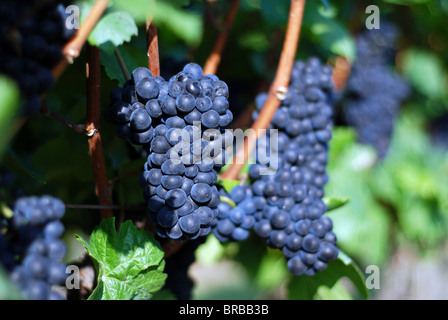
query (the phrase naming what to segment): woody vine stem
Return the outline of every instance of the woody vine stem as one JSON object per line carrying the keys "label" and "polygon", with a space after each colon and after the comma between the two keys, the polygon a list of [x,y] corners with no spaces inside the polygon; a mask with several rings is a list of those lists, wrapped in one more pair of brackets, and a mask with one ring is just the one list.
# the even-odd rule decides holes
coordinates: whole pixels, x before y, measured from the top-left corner
{"label": "woody vine stem", "polygon": [[261,110],[257,119],[252,125],[248,135],[235,156],[231,165],[222,176],[223,179],[237,179],[241,171],[253,150],[257,139],[260,133],[265,131],[272,119],[281,102],[281,96],[288,87],[290,79],[291,72],[295,58],[298,44],[305,6],[305,0],[292,0],[291,2],[287,27],[284,40],[283,47],[280,58],[275,78],[270,87],[267,99]]}

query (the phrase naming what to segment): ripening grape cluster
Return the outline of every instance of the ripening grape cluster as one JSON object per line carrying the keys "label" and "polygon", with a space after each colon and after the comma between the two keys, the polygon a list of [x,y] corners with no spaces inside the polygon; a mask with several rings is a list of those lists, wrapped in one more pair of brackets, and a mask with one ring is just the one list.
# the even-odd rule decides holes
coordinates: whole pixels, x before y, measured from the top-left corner
{"label": "ripening grape cluster", "polygon": [[356,40],[357,57],[352,67],[345,91],[345,98],[342,103],[343,115],[345,122],[356,130],[359,142],[374,147],[380,158],[384,158],[387,153],[396,118],[399,113],[401,104],[410,95],[410,86],[391,68],[394,64],[396,43],[398,36],[398,31],[394,26],[382,22],[381,28],[368,30],[358,36]]}
{"label": "ripening grape cluster", "polygon": [[65,21],[66,15],[64,6],[57,1],[22,0],[24,1],[0,1],[0,74],[5,74],[17,82],[24,101],[22,113],[28,115],[35,113],[40,109],[41,103],[39,96],[53,88],[54,80],[51,70],[62,58],[62,47],[74,34],[75,30],[66,28]]}
{"label": "ripening grape cluster", "polygon": [[57,288],[65,284],[66,276],[66,266],[62,261],[66,253],[66,246],[61,237],[64,232],[64,226],[61,220],[65,213],[65,206],[62,201],[51,196],[43,196],[41,197],[22,197],[17,199],[13,208],[14,213],[11,219],[3,219],[1,225],[2,229],[6,229],[6,232],[0,231],[0,263],[10,275],[11,280],[20,290],[26,299],[35,300],[63,300],[67,298]]}
{"label": "ripening grape cluster", "polygon": [[[306,62],[296,61],[292,71],[290,85],[286,96],[273,118],[270,128],[278,131],[267,131],[266,140],[259,140],[256,157],[257,163],[250,165],[249,172],[253,197],[250,199],[256,209],[254,229],[257,235],[265,238],[268,246],[282,250],[288,261],[287,266],[293,275],[313,275],[318,271],[325,269],[329,261],[336,259],[338,252],[336,245],[336,237],[332,230],[332,221],[325,214],[327,208],[322,199],[324,195],[324,187],[328,180],[326,169],[328,158],[328,144],[332,135],[332,108],[327,102],[333,87],[331,75],[333,70],[328,66],[322,65],[317,58],[310,58]],[[267,95],[261,93],[256,100],[257,107],[261,108]],[[260,154],[264,148],[269,155],[269,162],[265,162]],[[277,139],[271,139],[276,132]]]}
{"label": "ripening grape cluster", "polygon": [[[321,64],[318,58],[311,58],[305,62],[298,61],[294,64],[289,88],[269,127],[265,138],[257,141],[256,163],[249,167],[249,183],[237,185],[227,192],[217,184],[218,174],[229,158],[225,148],[233,145],[234,135],[225,129],[233,119],[229,109],[227,85],[214,75],[204,75],[201,66],[190,62],[177,74],[166,81],[161,76],[153,76],[147,68],[140,67],[133,71],[131,79],[111,92],[111,101],[105,117],[114,125],[118,136],[142,147],[148,154],[144,169],[138,180],[144,191],[149,220],[155,225],[158,237],[181,240],[194,240],[213,233],[220,242],[242,241],[248,238],[252,229],[259,236],[265,239],[268,246],[282,250],[288,261],[287,266],[293,275],[311,275],[326,268],[329,262],[337,258],[338,252],[332,221],[325,215],[327,208],[323,201],[324,187],[328,180],[326,169],[328,158],[328,144],[332,136],[332,109],[330,99],[333,88],[331,67]],[[268,94],[262,93],[255,99],[258,110],[262,107]]]}
{"label": "ripening grape cluster", "polygon": [[234,137],[223,129],[233,120],[227,99],[229,95],[227,84],[214,75],[204,75],[201,67],[194,63],[189,63],[177,74],[166,81],[160,76],[154,77],[148,68],[139,67],[132,72],[132,78],[121,87],[112,91],[110,104],[107,114],[107,119],[114,124],[118,136],[135,144],[141,145],[147,150],[149,155],[139,178],[139,183],[144,189],[144,194],[147,204],[149,218],[157,227],[157,235],[163,238],[180,239],[192,239],[210,234],[212,221],[217,214],[217,208],[220,198],[220,194],[216,186],[219,171],[226,163],[229,157],[225,149],[227,143],[232,143]]}

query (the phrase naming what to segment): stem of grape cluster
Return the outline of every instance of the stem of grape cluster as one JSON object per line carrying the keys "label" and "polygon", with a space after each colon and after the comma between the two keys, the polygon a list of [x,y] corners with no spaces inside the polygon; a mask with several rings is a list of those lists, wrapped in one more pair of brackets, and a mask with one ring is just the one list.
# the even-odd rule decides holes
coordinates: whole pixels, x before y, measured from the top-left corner
{"label": "stem of grape cluster", "polygon": [[275,78],[270,87],[267,99],[261,110],[257,119],[252,125],[244,142],[234,156],[232,165],[222,175],[222,179],[237,179],[242,169],[247,161],[255,146],[257,138],[269,126],[276,111],[281,103],[281,97],[285,92],[289,85],[290,77],[296,54],[298,44],[305,6],[305,0],[291,0],[288,22],[284,42]]}
{"label": "stem of grape cluster", "polygon": [[117,47],[114,52],[114,54],[116,58],[121,70],[122,70],[123,75],[127,81],[128,80],[131,79],[131,76],[123,59]]}

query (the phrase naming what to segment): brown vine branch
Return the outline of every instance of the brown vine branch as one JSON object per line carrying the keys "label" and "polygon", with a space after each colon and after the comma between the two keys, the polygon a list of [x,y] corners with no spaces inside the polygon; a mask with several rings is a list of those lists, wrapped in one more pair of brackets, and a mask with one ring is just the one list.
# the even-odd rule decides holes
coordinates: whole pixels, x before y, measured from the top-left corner
{"label": "brown vine branch", "polygon": [[[109,181],[107,175],[102,143],[99,128],[101,116],[100,93],[100,53],[99,48],[87,45],[87,62],[86,66],[87,88],[87,107],[85,127],[89,137],[88,142],[95,179],[95,192],[99,199],[100,205],[112,205],[112,198],[109,186]],[[101,215],[102,219],[114,216],[112,209],[101,209]]]}
{"label": "brown vine branch", "polygon": [[55,113],[51,110],[48,107],[45,99],[42,100],[42,105],[40,110],[42,114],[50,118],[59,122],[73,130],[78,133],[86,133],[85,126],[82,124],[76,124],[71,122],[58,114]]}
{"label": "brown vine branch", "polygon": [[155,22],[150,18],[148,18],[146,24],[146,33],[147,45],[148,49],[147,51],[148,63],[148,67],[151,72],[154,76],[160,76],[160,67],[159,54],[158,39],[157,26]]}
{"label": "brown vine branch", "polygon": [[123,59],[117,47],[114,52],[114,54],[122,71],[123,75],[124,76],[126,80],[128,80],[132,77],[131,76]]}
{"label": "brown vine branch", "polygon": [[82,49],[88,37],[94,28],[105,11],[109,3],[109,0],[97,0],[93,6],[89,14],[82,25],[80,27],[74,37],[70,41],[66,43],[62,50],[62,53],[64,57],[52,70],[52,73],[55,80],[59,79],[63,72],[64,72],[68,65],[73,63],[75,58],[79,56]]}
{"label": "brown vine branch", "polygon": [[204,74],[215,74],[218,68],[222,55],[230,30],[239,7],[239,0],[233,0],[229,11],[227,15],[223,24],[224,26],[223,30],[220,33],[214,45],[213,51],[208,58],[203,68]]}
{"label": "brown vine branch", "polygon": [[68,63],[73,63],[73,60],[79,56],[82,49],[87,39],[91,32],[94,28],[105,11],[109,3],[109,0],[97,0],[94,4],[91,11],[83,23],[80,27],[76,34],[64,47],[62,51]]}
{"label": "brown vine branch", "polygon": [[276,75],[270,87],[267,99],[257,119],[253,124],[246,138],[234,157],[233,162],[227,171],[223,172],[222,179],[237,179],[241,170],[244,166],[253,150],[257,139],[269,125],[273,117],[281,102],[280,97],[284,94],[288,87],[292,68],[295,58],[300,35],[301,26],[305,7],[305,0],[291,0],[288,22],[285,37]]}
{"label": "brown vine branch", "polygon": [[351,64],[345,57],[339,56],[332,61],[333,71],[332,78],[335,88],[335,92],[340,92],[344,90],[347,81],[350,75],[351,69]]}

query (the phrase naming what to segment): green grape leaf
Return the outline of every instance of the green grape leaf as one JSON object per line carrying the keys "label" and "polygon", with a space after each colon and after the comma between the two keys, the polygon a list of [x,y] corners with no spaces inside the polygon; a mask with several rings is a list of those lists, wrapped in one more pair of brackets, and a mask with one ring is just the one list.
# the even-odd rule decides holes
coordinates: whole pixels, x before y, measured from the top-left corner
{"label": "green grape leaf", "polygon": [[287,289],[289,299],[298,300],[329,299],[351,299],[351,296],[340,287],[340,280],[344,277],[348,278],[357,290],[358,294],[364,299],[368,299],[369,295],[369,292],[366,286],[364,275],[359,268],[353,261],[353,260],[344,253],[340,251],[337,259],[329,263],[327,269],[324,270],[317,273],[313,276],[298,276],[292,277],[288,284]]}
{"label": "green grape leaf", "polygon": [[146,231],[137,229],[131,220],[127,220],[122,224],[117,235],[115,228],[115,218],[103,219],[97,228],[91,234],[89,244],[79,236],[76,237],[85,247],[97,266],[98,284],[89,298],[91,300],[141,300],[150,299],[154,293],[162,288],[167,276],[163,272],[165,264],[163,259],[164,253],[159,244],[152,235]]}
{"label": "green grape leaf", "polygon": [[[260,261],[256,261],[257,263],[257,271],[254,276],[255,276],[255,281],[257,285],[264,290],[271,290],[283,285],[290,275],[290,273],[286,265],[285,258],[283,254],[280,250],[269,248],[266,248],[266,253],[262,255]],[[275,272],[271,271],[275,270]]]}
{"label": "green grape leaf", "polygon": [[402,56],[403,72],[406,77],[410,80],[414,88],[431,99],[443,99],[446,95],[446,91],[447,81],[445,76],[446,72],[442,62],[438,56],[431,52],[418,49],[412,48],[405,51]]}
{"label": "green grape leaf", "polygon": [[115,0],[113,6],[118,10],[122,10],[130,13],[138,24],[144,24],[148,16],[152,16],[158,25],[170,29],[175,35],[184,40],[187,44],[195,46],[199,44],[202,37],[202,21],[200,16],[192,12],[190,12],[178,7],[183,3],[180,1],[171,1],[167,2],[157,1],[156,5],[152,1],[142,0]]}
{"label": "green grape leaf", "polygon": [[116,12],[106,13],[99,21],[89,36],[88,40],[91,45],[98,46],[102,46],[103,50],[105,50],[113,52],[114,49],[126,42],[130,41],[132,37],[138,34],[138,29],[132,16],[126,12]]}
{"label": "green grape leaf", "polygon": [[1,264],[0,265],[0,300],[20,300],[24,299],[18,288],[11,282],[8,274]]}
{"label": "green grape leaf", "polygon": [[[147,63],[147,56],[141,53],[145,50],[140,47],[136,37],[131,40],[130,45],[123,46],[116,48],[119,52],[122,58],[126,65],[126,67],[130,73],[137,67],[145,66]],[[107,46],[101,46],[101,64],[105,67],[105,71],[109,78],[112,79],[118,80],[120,86],[123,86],[126,80],[121,69],[114,52],[108,51]]]}
{"label": "green grape leaf", "polygon": [[404,6],[420,4],[429,2],[429,0],[383,0],[384,2],[393,4],[398,5],[404,5]]}
{"label": "green grape leaf", "polygon": [[261,13],[264,19],[264,22],[274,26],[282,26],[286,25],[288,18],[289,6],[289,2],[287,1],[260,0]]}
{"label": "green grape leaf", "polygon": [[304,28],[311,34],[311,38],[325,50],[327,50],[334,54],[341,55],[351,62],[353,61],[356,55],[356,49],[355,42],[345,26],[343,25],[332,16],[326,13],[325,8],[321,9],[321,5],[313,2],[307,2],[303,22]]}
{"label": "green grape leaf", "polygon": [[328,0],[321,0],[321,1],[327,9],[328,8],[330,7]]}
{"label": "green grape leaf", "polygon": [[[334,197],[349,198],[349,202],[336,211],[327,212],[334,225],[333,230],[338,237],[338,244],[349,254],[364,264],[382,264],[387,258],[388,252],[390,225],[390,215],[375,199],[367,182],[372,176],[372,164],[375,158],[369,147],[353,142],[346,138],[347,132],[336,130],[333,137],[340,142],[345,141],[338,146],[338,151],[330,149],[328,173],[329,181],[325,188],[325,193]],[[364,250],[370,243],[376,243],[368,251]]]}
{"label": "green grape leaf", "polygon": [[8,144],[11,137],[15,116],[17,112],[19,105],[19,92],[18,88],[14,82],[10,79],[4,76],[0,76],[0,94],[1,98],[0,107],[0,157],[2,156],[5,146]]}
{"label": "green grape leaf", "polygon": [[189,4],[190,2],[190,0],[165,0],[166,3],[170,3],[171,5],[175,7],[180,8]]}
{"label": "green grape leaf", "polygon": [[225,248],[219,240],[214,236],[208,236],[203,244],[200,245],[195,252],[195,258],[197,262],[203,265],[212,265],[217,263],[225,256],[226,252]]}
{"label": "green grape leaf", "polygon": [[267,50],[269,48],[270,44],[269,40],[266,34],[260,31],[249,31],[239,37],[238,42],[241,47],[243,47],[256,51],[263,52]]}
{"label": "green grape leaf", "polygon": [[327,208],[327,212],[328,211],[334,210],[343,206],[349,202],[351,200],[348,198],[330,197],[325,197],[322,199],[325,204],[326,204]]}

